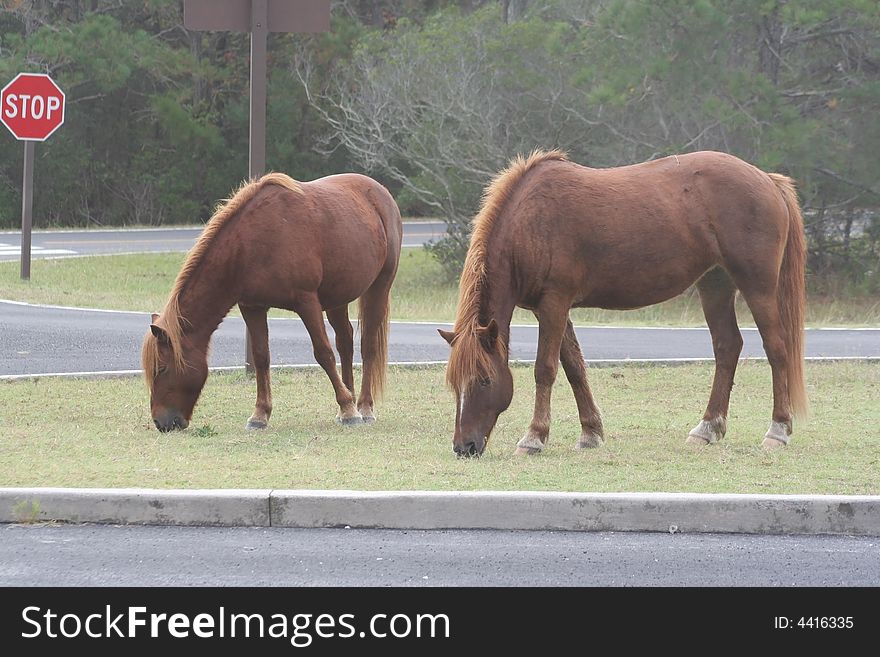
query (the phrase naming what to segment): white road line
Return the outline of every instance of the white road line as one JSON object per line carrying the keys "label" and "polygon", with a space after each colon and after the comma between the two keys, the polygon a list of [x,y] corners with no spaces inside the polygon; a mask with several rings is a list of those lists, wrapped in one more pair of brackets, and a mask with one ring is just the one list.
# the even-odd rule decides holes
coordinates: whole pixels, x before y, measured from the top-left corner
{"label": "white road line", "polygon": [[[65,249],[48,249],[38,246],[32,245],[31,252],[32,256],[72,254],[76,254],[76,251]],[[4,243],[0,243],[0,256],[20,256],[21,252],[20,245],[13,245]]]}
{"label": "white road line", "polygon": [[62,306],[43,304],[31,304],[31,303],[0,299],[0,304],[6,304],[26,307],[48,309],[80,311],[102,313],[136,314],[139,315],[149,314],[149,312],[100,309]]}
{"label": "white road line", "polygon": [[[114,229],[102,228],[78,230],[62,229],[41,229],[38,231],[33,231],[31,235],[42,234],[50,234],[54,235],[63,234],[86,235],[93,235],[103,233],[126,233],[149,232],[172,231],[194,231],[203,229],[204,225],[197,226],[150,227],[140,228],[118,228]],[[4,231],[0,231],[0,235],[11,234],[20,234],[21,230],[8,230]]]}
{"label": "white road line", "polygon": [[[586,366],[596,368],[628,365],[631,366],[673,366],[714,362],[714,358],[693,357],[689,358],[643,359],[585,359]],[[9,375],[0,375],[0,381],[34,380],[41,378],[126,378],[143,376],[143,370],[119,370],[111,371],[44,373]],[[805,357],[807,362],[857,362],[880,363],[880,356],[833,356],[831,357]],[[401,361],[388,363],[388,365],[406,368],[419,368],[446,365],[448,361]],[[320,369],[316,363],[308,364],[281,364],[269,366],[273,370],[283,370]],[[223,372],[244,371],[244,366],[219,366],[209,368],[209,372]],[[523,359],[509,360],[509,365],[533,365],[535,360]],[[749,356],[740,358],[739,362],[749,361],[766,362],[766,357]],[[354,362],[354,368],[362,367],[362,362]]]}

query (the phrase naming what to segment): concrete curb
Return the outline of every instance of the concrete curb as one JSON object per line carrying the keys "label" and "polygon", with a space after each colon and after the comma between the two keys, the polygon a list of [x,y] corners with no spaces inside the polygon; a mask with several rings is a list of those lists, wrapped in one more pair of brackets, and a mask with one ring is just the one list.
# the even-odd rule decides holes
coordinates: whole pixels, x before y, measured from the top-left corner
{"label": "concrete curb", "polygon": [[41,488],[0,488],[0,522],[17,523],[52,521],[80,523],[235,526],[270,526],[269,490],[184,490]]}
{"label": "concrete curb", "polygon": [[648,493],[445,492],[400,491],[391,492],[288,490],[174,490],[128,489],[0,488],[0,523],[18,523],[54,521],[88,523],[320,528],[335,527],[403,529],[472,529],[677,532],[703,533],[880,535],[880,496],[700,494]]}

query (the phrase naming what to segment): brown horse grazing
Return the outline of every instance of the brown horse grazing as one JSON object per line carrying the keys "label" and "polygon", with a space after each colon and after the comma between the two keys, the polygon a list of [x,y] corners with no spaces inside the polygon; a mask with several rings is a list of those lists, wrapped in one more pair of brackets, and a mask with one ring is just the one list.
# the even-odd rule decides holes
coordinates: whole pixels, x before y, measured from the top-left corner
{"label": "brown horse grazing", "polygon": [[[245,183],[211,218],[180,272],[163,312],[154,317],[143,343],[142,364],[151,396],[151,415],[159,431],[187,427],[208,373],[207,354],[211,336],[233,305],[238,304],[251,338],[257,385],[256,406],[246,428],[266,428],[272,410],[267,319],[268,307],[278,307],[298,312],[311,338],[316,360],[330,377],[339,407],[338,419],[345,424],[373,421],[373,395],[381,393],[386,369],[389,291],[397,271],[402,238],[400,211],[388,191],[373,179],[357,174],[340,174],[301,184],[280,173],[270,173],[255,181]],[[353,330],[348,318],[348,303],[359,298],[363,376],[361,393],[355,406],[353,371]],[[342,368],[341,379],[321,314],[324,309],[335,332]]]}
{"label": "brown horse grazing", "polygon": [[536,398],[533,419],[516,452],[534,454],[543,449],[549,436],[551,388],[560,362],[573,389],[582,429],[576,448],[597,447],[603,440],[602,422],[587,381],[583,357],[568,315],[570,307],[630,309],[658,303],[677,295],[696,282],[713,343],[716,365],[713,386],[704,418],[689,434],[688,443],[707,444],[724,437],[729,399],[742,342],[734,311],[735,291],[740,290],[754,315],[772,371],[774,404],[771,424],[762,444],[768,448],[787,444],[792,431],[792,414],[805,415],[808,406],[803,377],[803,321],[805,301],[803,222],[792,180],[779,174],[768,174],[732,156],[715,152],[701,152],[616,168],[590,169],[571,162],[557,150],[514,160],[487,188],[482,207],[473,224],[473,233],[463,272],[454,331],[439,331],[451,346],[446,379],[458,398],[453,448],[458,455],[481,455],[500,414],[511,404],[513,385],[507,361],[510,322],[515,305],[534,311],[539,323],[539,341],[535,366]]}

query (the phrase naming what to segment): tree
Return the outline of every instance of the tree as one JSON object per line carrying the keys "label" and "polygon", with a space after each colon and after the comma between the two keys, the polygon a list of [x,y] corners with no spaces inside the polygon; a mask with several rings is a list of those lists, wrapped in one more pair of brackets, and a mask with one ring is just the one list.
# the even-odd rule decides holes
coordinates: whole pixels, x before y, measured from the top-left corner
{"label": "tree", "polygon": [[[538,148],[563,148],[574,161],[595,167],[615,166],[698,149],[722,150],[797,178],[807,219],[811,273],[829,278],[839,273],[869,290],[880,289],[880,157],[880,11],[875,0],[384,0],[335,1],[331,32],[318,35],[271,34],[267,166],[305,180],[346,169],[370,173],[390,187],[404,212],[440,215],[448,222],[448,237],[432,249],[452,277],[458,273],[483,186],[514,156]],[[180,0],[6,0],[0,13],[0,76],[8,80],[19,71],[50,72],[68,94],[66,125],[38,150],[36,224],[108,224],[192,222],[209,216],[215,204],[247,175],[248,41],[247,34],[189,32],[183,26]],[[15,227],[19,218],[22,148],[9,137],[0,140],[0,227]]]}
{"label": "tree", "polygon": [[[177,3],[164,0],[129,7],[117,2],[23,3],[26,19],[5,36],[0,69],[8,75],[16,69],[49,72],[68,96],[66,126],[41,148],[37,176],[41,192],[35,199],[35,216],[44,224],[135,223],[161,223],[198,209],[196,204],[178,202],[173,193],[187,183],[211,178],[187,171],[184,163],[218,157],[218,133],[192,107],[191,78],[197,67],[188,49],[177,47],[183,34],[176,11]],[[21,165],[17,145],[4,141],[0,145],[5,155],[0,174],[5,189],[16,189]],[[152,24],[159,37],[134,26]],[[168,157],[182,146],[183,158]],[[4,214],[2,222],[11,224],[14,217]]]}
{"label": "tree", "polygon": [[[190,32],[184,28],[180,0],[148,0],[144,2],[22,0],[0,16],[0,74],[8,80],[20,70],[49,72],[67,94],[68,113],[64,128],[38,149],[39,161],[35,175],[39,193],[35,198],[35,225],[95,225],[191,223],[209,218],[218,199],[223,198],[247,176],[248,100],[249,67],[247,34]],[[312,133],[324,129],[284,62],[297,36],[272,34],[269,45],[270,57],[267,166],[307,179],[348,167],[343,157],[325,158],[311,148]],[[15,227],[20,214],[21,147],[11,138],[0,141],[0,227]],[[333,42],[347,50],[357,32],[340,25]]]}
{"label": "tree", "polygon": [[[449,226],[448,238],[433,249],[443,263],[454,274],[467,248],[468,222],[483,186],[514,153],[556,140],[553,133],[571,120],[562,106],[554,107],[543,100],[549,95],[563,96],[566,84],[565,69],[556,71],[550,64],[564,50],[562,33],[571,31],[567,24],[538,22],[505,25],[497,6],[489,5],[468,15],[454,8],[434,14],[422,25],[402,19],[393,32],[373,32],[361,40],[346,66],[346,76],[330,76],[325,86],[315,85],[312,62],[305,52],[294,64],[313,104],[331,128],[325,153],[342,146],[365,170],[386,176],[402,186],[404,200],[412,199],[446,218]],[[552,87],[545,95],[534,94],[537,81]],[[530,44],[529,52],[536,56],[535,60],[521,56],[521,44]]]}
{"label": "tree", "polygon": [[[401,19],[394,29],[369,32],[358,44],[349,62],[324,85],[315,83],[307,55],[297,58],[296,68],[314,106],[332,130],[325,152],[342,146],[366,169],[386,175],[401,184],[405,193],[446,218],[449,237],[433,250],[453,275],[461,264],[468,237],[468,220],[477,209],[481,188],[513,155],[536,148],[562,147],[574,160],[593,166],[614,166],[692,150],[713,149],[733,153],[767,170],[785,171],[798,179],[814,235],[814,266],[832,241],[852,253],[851,239],[838,240],[826,218],[817,229],[816,218],[878,207],[876,181],[880,175],[877,111],[880,107],[880,17],[875,4],[859,0],[734,0],[668,0],[659,4],[633,0],[533,1],[512,21],[509,3],[488,5],[466,14],[450,6],[420,22]],[[855,220],[842,221],[847,236]]]}

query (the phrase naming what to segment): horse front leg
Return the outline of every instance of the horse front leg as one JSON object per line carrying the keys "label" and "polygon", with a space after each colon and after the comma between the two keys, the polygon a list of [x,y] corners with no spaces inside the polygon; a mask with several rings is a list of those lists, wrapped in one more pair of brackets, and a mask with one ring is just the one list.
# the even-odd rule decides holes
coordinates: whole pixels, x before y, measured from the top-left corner
{"label": "horse front leg", "polygon": [[325,372],[330,380],[335,392],[336,400],[339,406],[337,421],[346,425],[361,424],[364,420],[355,406],[353,394],[342,380],[336,366],[336,359],[329,340],[323,318],[322,305],[315,294],[303,300],[298,306],[296,310],[300,316],[309,334],[312,341],[315,359]]}
{"label": "horse front leg", "polygon": [[601,417],[592,395],[588,381],[584,359],[571,321],[568,318],[561,348],[560,359],[567,378],[572,388],[577,405],[581,427],[581,435],[575,445],[575,449],[584,449],[597,447],[603,443],[604,433]]}
{"label": "horse front leg", "polygon": [[257,388],[257,397],[254,411],[246,425],[246,429],[266,429],[272,410],[272,400],[270,378],[270,355],[269,351],[267,317],[268,308],[264,307],[249,306],[238,304],[250,335]]}
{"label": "horse front leg", "polygon": [[514,453],[533,455],[541,452],[549,439],[550,421],[550,405],[552,388],[557,374],[563,337],[565,330],[569,305],[548,300],[540,305],[535,313],[539,322],[539,341],[534,372],[536,387],[534,414],[528,430],[518,443]]}

